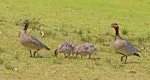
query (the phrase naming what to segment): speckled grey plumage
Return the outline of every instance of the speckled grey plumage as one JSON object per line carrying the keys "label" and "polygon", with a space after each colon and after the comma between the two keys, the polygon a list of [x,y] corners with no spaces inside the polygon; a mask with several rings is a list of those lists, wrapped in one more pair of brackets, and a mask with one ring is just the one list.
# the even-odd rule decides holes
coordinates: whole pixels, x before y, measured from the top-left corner
{"label": "speckled grey plumage", "polygon": [[[61,43],[55,51],[54,53],[57,58],[57,54],[60,53],[64,53],[65,56],[66,57],[70,55],[72,52],[75,46],[70,42],[65,42]],[[68,53],[68,55],[66,56],[65,54]]]}
{"label": "speckled grey plumage", "polygon": [[37,39],[32,36],[31,36],[26,33],[27,27],[28,29],[28,24],[29,24],[28,20],[24,20],[22,21],[21,22],[21,26],[22,24],[24,28],[21,33],[20,38],[20,43],[25,47],[30,50],[30,55],[32,58],[32,54],[31,50],[35,50],[34,53],[33,57],[35,57],[36,52],[42,49],[50,50],[48,47]]}
{"label": "speckled grey plumage", "polygon": [[115,29],[116,33],[114,44],[114,47],[116,51],[123,55],[121,58],[121,61],[123,61],[123,57],[126,57],[125,63],[126,63],[127,57],[127,56],[134,55],[141,57],[140,56],[138,52],[133,46],[133,45],[126,40],[124,40],[124,39],[120,37],[119,32],[119,27],[117,23],[112,23],[111,26],[112,27]]}
{"label": "speckled grey plumage", "polygon": [[82,59],[82,55],[89,55],[89,60],[91,56],[91,54],[98,52],[97,51],[96,45],[95,47],[93,44],[89,43],[83,43],[85,44],[81,44],[77,46],[76,46],[73,52],[73,54],[77,54],[76,55],[80,54],[81,56]]}

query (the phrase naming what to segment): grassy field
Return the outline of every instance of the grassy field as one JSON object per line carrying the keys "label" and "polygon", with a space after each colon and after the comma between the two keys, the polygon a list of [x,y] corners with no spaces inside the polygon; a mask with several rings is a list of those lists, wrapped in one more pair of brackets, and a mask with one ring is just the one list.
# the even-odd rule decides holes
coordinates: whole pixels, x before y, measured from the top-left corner
{"label": "grassy field", "polygon": [[[0,80],[149,80],[150,76],[150,27],[150,0],[0,0]],[[97,46],[99,50],[96,55],[91,55],[92,59],[88,60],[88,56],[85,56],[81,59],[79,55],[78,58],[69,59],[65,59],[63,54],[59,54],[57,58],[52,54],[59,44],[66,41],[70,41],[76,45],[86,42],[92,43]],[[117,22],[120,26],[120,32],[121,36],[131,42],[140,52],[141,57],[132,56],[128,57],[127,64],[120,63],[120,54],[116,53],[113,47],[114,36],[115,32],[114,29],[108,27],[112,22]],[[22,46],[19,41],[20,32],[24,28],[19,25],[19,22],[24,19],[28,19],[30,22],[28,34],[29,34],[37,38],[50,47],[51,49],[50,51],[42,50],[38,52],[38,58],[30,58],[29,51]],[[44,37],[41,38],[40,31],[44,31]]]}

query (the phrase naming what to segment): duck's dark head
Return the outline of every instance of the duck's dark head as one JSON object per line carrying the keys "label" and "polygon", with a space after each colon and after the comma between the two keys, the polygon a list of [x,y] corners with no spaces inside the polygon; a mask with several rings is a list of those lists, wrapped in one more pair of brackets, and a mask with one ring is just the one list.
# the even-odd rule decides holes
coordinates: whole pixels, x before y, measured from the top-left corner
{"label": "duck's dark head", "polygon": [[115,40],[119,38],[122,39],[119,34],[119,27],[117,23],[113,23],[112,22],[111,27],[115,29],[116,35]]}
{"label": "duck's dark head", "polygon": [[23,20],[19,23],[23,26],[28,26],[29,25],[29,21],[27,20]]}
{"label": "duck's dark head", "polygon": [[26,31],[28,27],[29,23],[29,21],[27,20],[22,20],[20,23],[22,27],[23,25],[24,29],[22,29]]}
{"label": "duck's dark head", "polygon": [[116,23],[112,23],[111,26],[113,28],[118,28],[118,24]]}

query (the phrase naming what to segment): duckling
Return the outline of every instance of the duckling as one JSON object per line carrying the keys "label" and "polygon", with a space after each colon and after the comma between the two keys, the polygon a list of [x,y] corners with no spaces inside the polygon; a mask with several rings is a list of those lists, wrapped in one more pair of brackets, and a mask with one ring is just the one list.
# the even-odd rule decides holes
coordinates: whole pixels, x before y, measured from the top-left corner
{"label": "duckling", "polygon": [[[62,42],[54,52],[54,53],[57,58],[58,53],[64,53],[65,57],[66,57],[70,56],[70,55],[72,52],[75,46],[70,42],[63,42],[63,44]],[[70,53],[66,56],[66,54],[65,53]]]}
{"label": "duckling", "polygon": [[89,59],[90,59],[92,54],[97,52],[98,51],[96,47],[97,46],[92,45],[94,44],[88,43],[83,43],[85,44],[81,44],[75,47],[75,49],[73,51],[72,57],[75,53],[77,57],[78,53],[79,54],[81,55],[81,59],[83,55],[89,55]]}

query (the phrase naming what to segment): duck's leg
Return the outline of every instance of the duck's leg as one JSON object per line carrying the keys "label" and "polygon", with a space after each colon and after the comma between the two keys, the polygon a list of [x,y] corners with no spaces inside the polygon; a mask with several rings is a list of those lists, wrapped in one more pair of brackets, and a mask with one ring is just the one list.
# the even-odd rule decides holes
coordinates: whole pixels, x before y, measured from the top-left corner
{"label": "duck's leg", "polygon": [[69,53],[68,57],[66,58],[71,59],[73,57],[74,53],[75,52],[71,53],[73,52]]}
{"label": "duck's leg", "polygon": [[127,56],[125,56],[126,58],[125,57],[125,62],[124,62],[125,64],[127,60]]}
{"label": "duck's leg", "polygon": [[38,50],[34,51],[33,57],[35,58],[35,53],[36,55],[37,51],[41,50],[39,48]]}
{"label": "duck's leg", "polygon": [[67,53],[64,53],[64,55],[65,57],[63,58],[67,58],[67,54],[66,56]]}
{"label": "duck's leg", "polygon": [[82,55],[81,53],[81,57],[82,59]]}
{"label": "duck's leg", "polygon": [[69,57],[71,53],[68,53],[67,57]]}
{"label": "duck's leg", "polygon": [[65,57],[69,59],[70,57],[71,59],[70,54],[72,53],[67,53],[69,54]]}
{"label": "duck's leg", "polygon": [[91,55],[90,53],[89,56],[89,60],[91,56]]}
{"label": "duck's leg", "polygon": [[76,59],[78,57],[78,53],[76,53]]}
{"label": "duck's leg", "polygon": [[30,57],[32,57],[32,51],[30,49]]}
{"label": "duck's leg", "polygon": [[124,57],[126,56],[124,54],[121,58],[121,62],[122,62]]}

